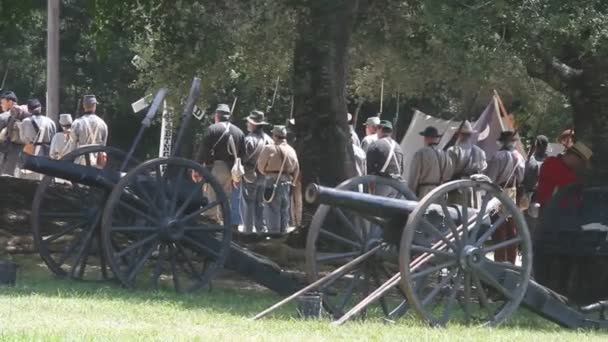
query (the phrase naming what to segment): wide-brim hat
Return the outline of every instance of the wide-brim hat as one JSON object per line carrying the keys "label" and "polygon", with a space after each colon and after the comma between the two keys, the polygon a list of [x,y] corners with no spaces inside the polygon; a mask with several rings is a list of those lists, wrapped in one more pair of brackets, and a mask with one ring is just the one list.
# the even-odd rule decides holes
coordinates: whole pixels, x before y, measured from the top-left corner
{"label": "wide-brim hat", "polygon": [[569,148],[566,152],[571,153],[576,155],[586,162],[587,163],[589,163],[593,154],[592,150],[582,142],[576,142],[573,146]]}
{"label": "wide-brim hat", "polygon": [[438,138],[442,137],[437,128],[433,126],[429,126],[425,128],[425,130],[419,133],[422,136],[432,138]]}
{"label": "wide-brim hat", "polygon": [[459,131],[459,133],[464,134],[472,134],[477,132],[473,129],[473,128],[471,123],[467,120],[465,120],[461,127]]}
{"label": "wide-brim hat", "polygon": [[59,119],[59,124],[62,126],[67,126],[72,124],[73,120],[71,114],[60,114]]}
{"label": "wide-brim hat", "polygon": [[226,104],[219,104],[216,109],[215,112],[219,112],[227,114],[231,114],[231,110],[229,106]]}
{"label": "wide-brim hat", "polygon": [[502,131],[498,139],[498,141],[503,142],[510,142],[515,141],[517,140],[517,136],[516,132],[512,131]]}
{"label": "wide-brim hat", "polygon": [[250,113],[248,117],[246,117],[247,122],[248,122],[254,125],[268,125],[268,122],[265,121],[265,116],[263,112],[256,110],[255,110]]}
{"label": "wide-brim hat", "polygon": [[364,124],[364,126],[377,126],[379,125],[381,121],[379,117],[375,116],[371,116],[373,117],[369,117]]}

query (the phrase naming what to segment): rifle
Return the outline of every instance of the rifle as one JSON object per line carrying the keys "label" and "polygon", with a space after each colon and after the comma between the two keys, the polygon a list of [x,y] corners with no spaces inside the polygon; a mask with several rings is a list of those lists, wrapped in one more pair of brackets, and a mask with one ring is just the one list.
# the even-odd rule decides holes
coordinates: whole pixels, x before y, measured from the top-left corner
{"label": "rifle", "polygon": [[400,94],[399,89],[396,96],[396,112],[395,116],[393,120],[393,139],[395,139],[396,141],[397,136],[397,132],[399,116],[399,110],[400,98]]}
{"label": "rifle", "polygon": [[231,115],[233,115],[234,111],[235,108],[237,103],[238,97],[239,96],[235,96],[231,109]]}
{"label": "rifle", "polygon": [[276,98],[278,92],[278,88],[280,80],[280,77],[277,77],[275,84],[275,87],[273,95],[270,106],[269,105],[266,109],[266,113],[269,113],[272,108],[273,108]]}
{"label": "rifle", "polygon": [[382,113],[383,111],[383,104],[384,86],[384,78],[382,78],[381,83],[381,87],[380,108],[379,113]]}
{"label": "rifle", "polygon": [[6,82],[9,70],[8,67],[5,71],[2,82],[0,86],[0,91],[3,90]]}

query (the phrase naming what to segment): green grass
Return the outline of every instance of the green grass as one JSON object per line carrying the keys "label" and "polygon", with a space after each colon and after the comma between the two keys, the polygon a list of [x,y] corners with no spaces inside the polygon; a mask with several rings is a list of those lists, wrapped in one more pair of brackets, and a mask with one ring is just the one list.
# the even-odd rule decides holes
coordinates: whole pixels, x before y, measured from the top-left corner
{"label": "green grass", "polygon": [[172,340],[233,341],[264,340],[295,341],[353,340],[360,341],[526,341],[578,341],[608,340],[608,334],[597,331],[571,331],[563,329],[522,310],[504,326],[494,329],[479,327],[452,326],[448,328],[429,328],[413,318],[402,319],[395,324],[385,324],[378,320],[352,322],[340,327],[330,327],[329,320],[307,321],[298,319],[293,306],[289,306],[268,318],[254,322],[247,319],[279,299],[269,292],[250,289],[215,288],[212,292],[205,291],[192,295],[180,295],[169,291],[147,292],[126,290],[111,284],[78,283],[55,278],[34,258],[17,260],[22,265],[17,286],[13,288],[0,287],[0,340]]}

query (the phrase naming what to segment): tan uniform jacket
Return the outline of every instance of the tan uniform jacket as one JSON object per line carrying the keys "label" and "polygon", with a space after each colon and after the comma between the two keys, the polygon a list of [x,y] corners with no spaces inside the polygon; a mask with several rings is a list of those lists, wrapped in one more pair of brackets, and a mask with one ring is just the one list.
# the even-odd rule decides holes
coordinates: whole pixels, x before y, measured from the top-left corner
{"label": "tan uniform jacket", "polygon": [[273,145],[266,145],[260,154],[258,161],[258,170],[263,174],[267,176],[278,176],[283,162],[283,158],[286,158],[284,167],[283,168],[282,177],[287,176],[292,181],[297,178],[299,171],[299,165],[297,155],[294,149],[284,141]]}
{"label": "tan uniform jacket", "polygon": [[417,194],[420,187],[436,187],[451,179],[453,174],[453,166],[452,161],[447,153],[435,145],[424,147],[416,152],[411,162],[409,176],[407,183],[409,188]]}

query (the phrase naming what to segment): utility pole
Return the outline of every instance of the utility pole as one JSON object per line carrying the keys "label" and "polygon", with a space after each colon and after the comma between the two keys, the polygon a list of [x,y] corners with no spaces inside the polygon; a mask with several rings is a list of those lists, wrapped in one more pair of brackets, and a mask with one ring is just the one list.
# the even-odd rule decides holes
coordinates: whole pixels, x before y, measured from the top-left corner
{"label": "utility pole", "polygon": [[47,100],[46,104],[47,116],[56,122],[58,121],[60,100],[59,97],[59,52],[60,6],[60,0],[48,0],[47,3],[47,84]]}

